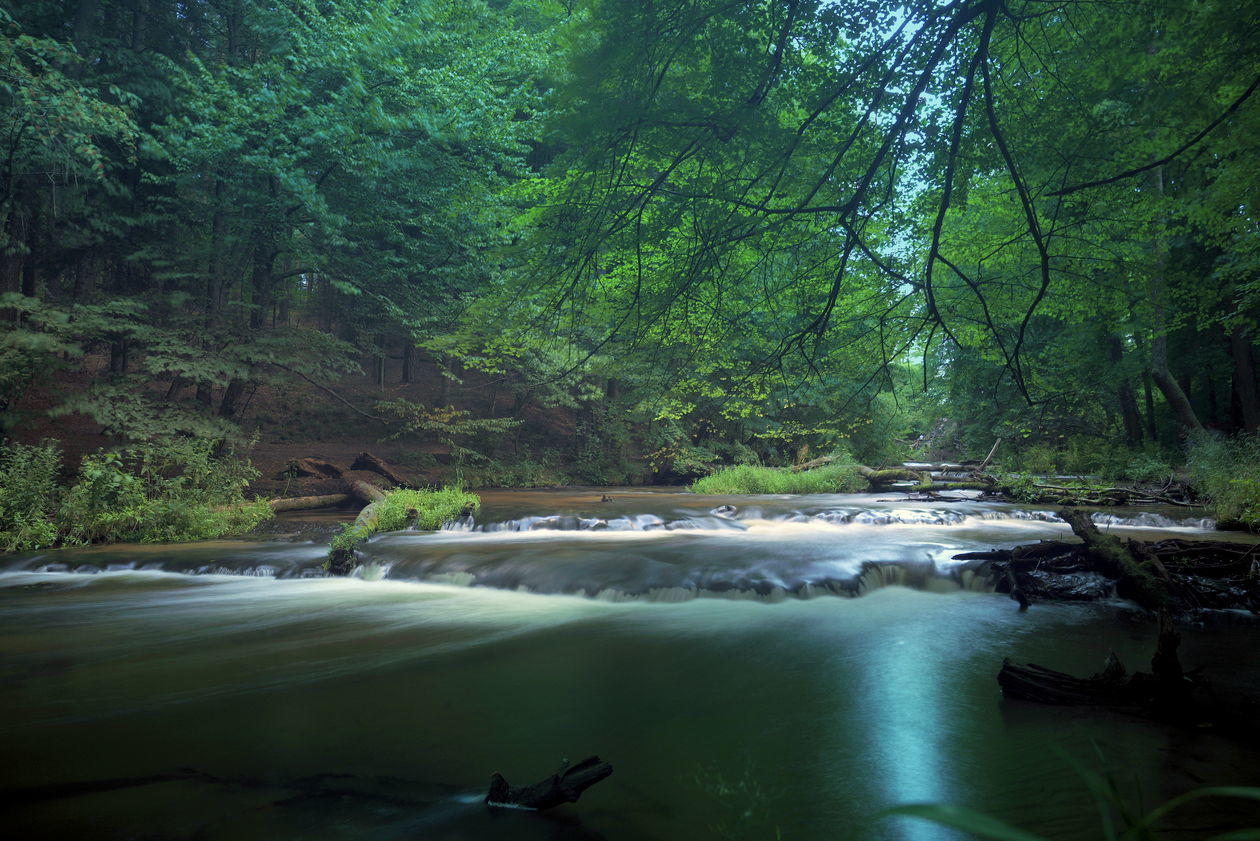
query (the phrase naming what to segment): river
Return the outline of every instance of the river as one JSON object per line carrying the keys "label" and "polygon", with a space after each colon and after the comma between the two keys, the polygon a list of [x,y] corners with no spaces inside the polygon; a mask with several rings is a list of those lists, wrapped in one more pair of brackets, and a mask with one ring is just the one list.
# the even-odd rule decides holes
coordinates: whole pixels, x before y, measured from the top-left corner
{"label": "river", "polygon": [[[1097,812],[1080,771],[1109,774],[1133,809],[1208,784],[1256,784],[1260,757],[1220,739],[1091,709],[1046,708],[1002,700],[994,677],[1004,657],[1089,675],[1112,649],[1132,668],[1145,668],[1153,646],[1153,627],[1115,602],[1034,605],[1026,614],[949,556],[962,550],[1009,546],[1068,534],[1048,513],[996,503],[891,503],[884,495],[718,498],[655,490],[486,491],[479,523],[437,533],[399,532],[372,540],[360,578],[321,578],[322,541],[303,538],[295,516],[290,540],[214,542],[181,546],[116,546],[0,557],[0,792],[11,839],[609,839],[912,839],[926,841],[963,837],[924,822],[874,817],[892,804],[929,801],[968,806],[1062,841],[1101,838]],[[572,805],[546,813],[488,810],[479,802],[492,771],[525,784],[592,753],[612,762],[616,772]],[[1260,688],[1260,628],[1241,618],[1185,631],[1182,662],[1203,665],[1224,685]],[[1202,537],[1210,525],[1183,512],[1120,512],[1107,527],[1122,535]],[[1247,811],[1219,800],[1178,817],[1175,839],[1246,824]]]}

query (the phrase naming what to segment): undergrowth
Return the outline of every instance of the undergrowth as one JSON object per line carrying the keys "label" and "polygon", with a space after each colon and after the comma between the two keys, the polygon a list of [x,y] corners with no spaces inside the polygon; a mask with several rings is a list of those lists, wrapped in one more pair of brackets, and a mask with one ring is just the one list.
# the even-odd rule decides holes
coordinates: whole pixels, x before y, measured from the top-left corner
{"label": "undergrowth", "polygon": [[795,472],[786,469],[744,465],[739,465],[721,469],[692,483],[689,488],[692,493],[712,495],[854,493],[867,489],[867,483],[852,465],[828,465],[807,471]]}
{"label": "undergrowth", "polygon": [[1229,438],[1207,431],[1193,434],[1188,442],[1187,468],[1193,488],[1214,510],[1216,518],[1222,526],[1238,526],[1254,531],[1260,531],[1260,438],[1256,435],[1241,435]]}
{"label": "undergrowth", "polygon": [[73,483],[65,487],[56,481],[61,469],[61,452],[55,441],[35,445],[7,444],[0,448],[0,551],[11,552],[55,546],[128,541],[149,542],[176,542],[214,538],[246,532],[273,514],[265,500],[245,501],[243,488],[257,474],[245,458],[215,456],[214,440],[188,439],[160,444],[144,444],[86,456]]}

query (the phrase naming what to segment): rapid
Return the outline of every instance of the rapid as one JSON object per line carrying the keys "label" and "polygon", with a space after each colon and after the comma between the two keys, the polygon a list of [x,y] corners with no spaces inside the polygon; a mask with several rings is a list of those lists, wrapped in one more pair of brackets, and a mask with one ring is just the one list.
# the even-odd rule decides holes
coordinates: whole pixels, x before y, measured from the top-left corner
{"label": "rapid", "polygon": [[[967,805],[1056,839],[1097,838],[1099,822],[1080,771],[1116,772],[1116,785],[1136,807],[1206,784],[1245,784],[1260,779],[1260,758],[1232,744],[1097,710],[1042,708],[1001,699],[994,677],[1004,657],[1089,675],[1111,649],[1136,668],[1150,659],[1151,625],[1113,603],[1038,604],[1024,614],[956,553],[1065,537],[1069,529],[1050,511],[984,502],[916,503],[878,495],[710,498],[660,490],[485,491],[479,519],[436,532],[398,532],[373,539],[357,578],[324,577],[325,540],[308,536],[295,516],[287,539],[66,550],[0,557],[0,797],[19,838],[378,839],[947,839],[961,836],[908,819],[874,820],[881,808],[910,801]],[[616,772],[572,806],[544,814],[490,812],[479,802],[493,770],[520,785],[546,776],[559,762],[598,753]],[[1260,629],[1238,617],[1223,627],[1186,629],[1181,657],[1232,685],[1260,687]],[[1184,511],[1099,514],[1100,526],[1125,536],[1207,536],[1212,523]],[[1186,813],[1186,836],[1239,818],[1217,804],[1209,812]]]}

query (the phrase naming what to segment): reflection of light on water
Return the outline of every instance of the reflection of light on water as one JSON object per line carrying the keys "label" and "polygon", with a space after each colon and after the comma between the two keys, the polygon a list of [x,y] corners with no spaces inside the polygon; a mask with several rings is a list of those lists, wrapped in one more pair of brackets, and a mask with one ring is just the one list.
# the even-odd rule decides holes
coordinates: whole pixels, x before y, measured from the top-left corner
{"label": "reflection of light on water", "polygon": [[[912,618],[894,638],[882,646],[873,646],[864,675],[864,695],[875,713],[869,720],[869,755],[889,803],[949,803],[952,792],[947,783],[949,766],[949,729],[942,714],[949,689],[942,666],[950,661],[934,651],[933,641],[925,637],[926,630]],[[938,841],[960,838],[955,833],[924,821],[897,817],[894,836],[909,841]]]}

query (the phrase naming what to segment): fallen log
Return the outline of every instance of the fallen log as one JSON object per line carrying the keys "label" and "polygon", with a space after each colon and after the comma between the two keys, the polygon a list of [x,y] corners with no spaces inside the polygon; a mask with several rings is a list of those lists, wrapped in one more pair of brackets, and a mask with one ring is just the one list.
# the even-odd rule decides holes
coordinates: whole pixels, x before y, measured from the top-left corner
{"label": "fallen log", "polygon": [[352,500],[351,494],[329,494],[312,496],[283,498],[270,500],[269,504],[273,512],[313,509],[337,506]]}
{"label": "fallen log", "polygon": [[300,477],[342,478],[342,470],[331,463],[320,459],[309,457],[305,457],[290,460],[283,471],[276,477],[280,479]]}
{"label": "fallen log", "polygon": [[799,472],[811,470],[823,466],[827,465],[834,461],[834,458],[830,456],[822,456],[800,464],[794,465],[790,468],[792,472]]}
{"label": "fallen log", "polygon": [[356,554],[357,547],[367,540],[376,530],[379,517],[379,505],[385,498],[384,492],[367,482],[357,480],[350,483],[351,489],[358,498],[367,503],[357,516],[354,522],[335,537],[331,545],[328,560],[328,570],[331,574],[341,576],[349,575],[358,565]]}
{"label": "fallen log", "polygon": [[930,485],[927,475],[918,471],[904,468],[897,468],[878,470],[859,465],[856,470],[873,488],[901,481],[911,481],[921,485]]}
{"label": "fallen log", "polygon": [[1125,677],[1124,667],[1112,652],[1102,673],[1086,678],[1080,678],[1035,664],[1017,664],[1005,658],[997,679],[1004,697],[1051,705],[1091,705],[1115,707],[1133,705],[1137,700]]}
{"label": "fallen log", "polygon": [[503,776],[497,772],[492,775],[490,786],[484,802],[490,806],[543,810],[567,803],[577,802],[584,791],[612,774],[612,765],[596,756],[591,756],[572,766],[565,759],[557,771],[548,777],[531,785],[520,787],[511,787]]}
{"label": "fallen log", "polygon": [[1194,728],[1198,732],[1206,731],[1249,744],[1260,742],[1260,731],[1256,719],[1257,704],[1254,698],[1215,691],[1198,669],[1184,671],[1177,655],[1180,636],[1168,611],[1162,611],[1159,620],[1159,633],[1150,673],[1138,672],[1129,675],[1114,653],[1109,654],[1103,671],[1088,678],[1081,678],[1034,664],[1016,664],[1006,658],[996,678],[1005,698],[1051,705],[1077,705],[1105,707],[1114,711],[1155,719],[1177,726]]}
{"label": "fallen log", "polygon": [[365,451],[359,453],[355,461],[351,466],[350,470],[365,470],[377,473],[385,478],[398,487],[413,489],[417,487],[414,481],[403,475],[396,467],[392,466],[374,454]]}
{"label": "fallen log", "polygon": [[1166,570],[1141,544],[1130,541],[1126,544],[1114,536],[1101,533],[1093,522],[1088,511],[1064,508],[1059,513],[1085,545],[1086,551],[1096,563],[1099,572],[1117,581],[1117,595],[1127,598],[1148,609],[1158,611],[1172,607],[1177,601],[1172,591],[1172,582]]}

